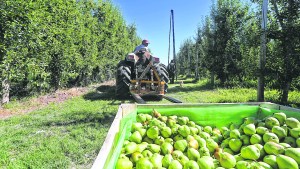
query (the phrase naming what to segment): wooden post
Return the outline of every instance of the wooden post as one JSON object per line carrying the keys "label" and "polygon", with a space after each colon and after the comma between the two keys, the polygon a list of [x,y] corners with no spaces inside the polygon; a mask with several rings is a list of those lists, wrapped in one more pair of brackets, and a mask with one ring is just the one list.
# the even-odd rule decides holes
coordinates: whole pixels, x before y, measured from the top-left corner
{"label": "wooden post", "polygon": [[263,2],[262,9],[262,22],[261,26],[262,30],[261,41],[261,54],[259,60],[259,69],[258,86],[257,97],[257,101],[262,102],[264,101],[264,89],[265,81],[264,77],[265,73],[266,55],[266,38],[267,20],[267,16],[268,0],[264,0]]}

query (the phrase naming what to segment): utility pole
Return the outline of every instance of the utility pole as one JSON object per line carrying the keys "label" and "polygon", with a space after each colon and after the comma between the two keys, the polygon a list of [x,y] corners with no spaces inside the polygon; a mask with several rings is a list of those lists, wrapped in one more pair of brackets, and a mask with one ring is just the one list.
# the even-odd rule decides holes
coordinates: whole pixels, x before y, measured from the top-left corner
{"label": "utility pole", "polygon": [[176,58],[175,43],[175,39],[174,24],[174,13],[172,9],[171,11],[172,21],[172,25],[173,39],[173,59],[176,66],[175,76],[176,78],[176,82],[177,80],[177,63]]}
{"label": "utility pole", "polygon": [[259,71],[258,84],[257,99],[259,102],[263,102],[264,100],[264,95],[265,77],[264,79],[265,73],[266,55],[266,39],[267,21],[267,14],[268,4],[268,0],[263,0],[262,11],[262,21],[261,26],[262,30],[261,41],[261,54],[259,60]]}

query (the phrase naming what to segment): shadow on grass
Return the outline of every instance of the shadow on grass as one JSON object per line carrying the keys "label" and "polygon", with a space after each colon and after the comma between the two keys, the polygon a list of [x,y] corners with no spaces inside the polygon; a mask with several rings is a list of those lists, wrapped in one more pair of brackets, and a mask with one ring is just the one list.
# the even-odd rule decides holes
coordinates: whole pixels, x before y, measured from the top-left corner
{"label": "shadow on grass", "polygon": [[[183,87],[182,87],[179,85],[168,89],[168,92],[191,92],[205,90],[203,91],[208,90],[213,90],[214,88],[210,83],[206,83],[202,85],[198,84],[200,85],[190,86],[184,86],[185,83],[187,84],[190,83],[196,83],[192,81],[183,82]],[[174,83],[177,84],[179,84],[179,82]]]}

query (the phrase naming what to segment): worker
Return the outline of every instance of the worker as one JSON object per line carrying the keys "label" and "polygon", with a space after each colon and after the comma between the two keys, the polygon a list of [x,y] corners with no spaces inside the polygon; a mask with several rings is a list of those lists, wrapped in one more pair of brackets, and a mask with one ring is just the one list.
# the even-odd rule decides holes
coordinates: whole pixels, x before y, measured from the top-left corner
{"label": "worker", "polygon": [[148,52],[148,47],[149,41],[145,39],[145,40],[142,41],[142,44],[136,47],[133,52],[134,53],[138,51],[143,48],[147,48],[146,49]]}
{"label": "worker", "polygon": [[175,75],[176,69],[176,65],[174,61],[175,60],[171,60],[171,61],[167,68],[168,69],[169,77],[171,81],[171,84],[174,84]]}

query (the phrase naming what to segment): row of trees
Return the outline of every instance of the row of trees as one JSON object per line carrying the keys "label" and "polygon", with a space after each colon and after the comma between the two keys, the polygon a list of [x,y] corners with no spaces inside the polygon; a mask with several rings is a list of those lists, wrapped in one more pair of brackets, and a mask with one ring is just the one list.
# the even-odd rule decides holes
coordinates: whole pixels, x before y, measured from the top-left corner
{"label": "row of trees", "polygon": [[244,82],[254,82],[255,85],[259,73],[264,73],[267,87],[278,89],[281,95],[281,103],[286,104],[288,100],[288,91],[292,89],[300,89],[299,83],[300,67],[300,2],[296,0],[283,1],[269,0],[267,34],[267,53],[265,70],[260,70],[258,64],[261,49],[261,37],[262,33],[261,26],[261,12],[262,0],[252,0],[250,4],[243,3],[239,0],[218,0],[212,6],[210,16],[207,16],[202,22],[202,26],[198,27],[197,32],[194,39],[188,39],[181,45],[180,50],[177,56],[179,72],[183,74],[189,74],[187,67],[195,67],[197,63],[200,68],[200,75],[208,77],[217,78],[223,86],[247,85]]}
{"label": "row of trees", "polygon": [[80,86],[84,86],[94,82],[104,81],[113,76],[115,67],[118,61],[124,58],[125,54],[133,50],[136,45],[140,43],[140,39],[137,35],[135,25],[126,25],[126,24],[120,12],[110,1],[93,0],[3,0],[0,3],[0,77],[3,102],[8,102],[9,95],[26,95],[44,92],[54,91],[61,87]]}

